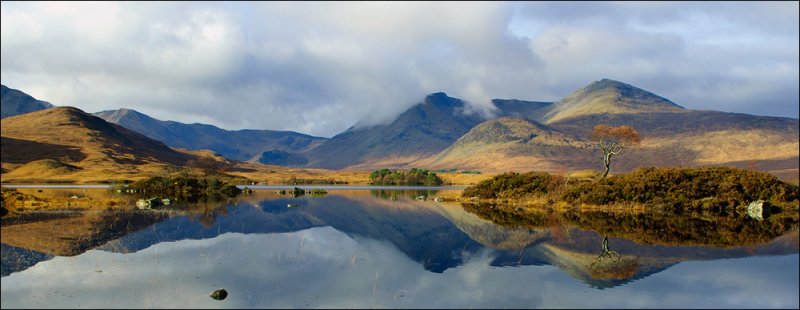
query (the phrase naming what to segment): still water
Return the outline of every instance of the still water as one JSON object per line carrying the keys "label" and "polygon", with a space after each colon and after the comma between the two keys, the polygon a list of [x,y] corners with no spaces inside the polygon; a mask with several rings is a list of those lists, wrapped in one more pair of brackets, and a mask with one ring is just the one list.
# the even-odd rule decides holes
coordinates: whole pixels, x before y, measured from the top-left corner
{"label": "still water", "polygon": [[[266,189],[226,202],[174,206],[165,211],[134,210],[129,206],[82,212],[37,212],[2,221],[2,308],[505,308],[798,308],[799,270],[797,215],[778,214],[762,221],[734,215],[695,215],[567,213],[544,211],[527,222],[492,213],[495,207],[434,202],[433,197],[458,196],[458,190],[330,190],[326,197],[289,197]],[[206,295],[219,287],[228,290],[228,298],[219,302]],[[98,200],[111,195],[107,189],[88,189]],[[70,195],[51,188],[51,195]]]}

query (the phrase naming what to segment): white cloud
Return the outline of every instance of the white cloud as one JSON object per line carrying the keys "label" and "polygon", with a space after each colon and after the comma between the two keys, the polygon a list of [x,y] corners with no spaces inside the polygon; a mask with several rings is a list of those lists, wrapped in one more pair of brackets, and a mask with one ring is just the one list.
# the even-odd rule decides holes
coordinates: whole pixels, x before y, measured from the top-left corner
{"label": "white cloud", "polygon": [[159,119],[210,123],[229,129],[256,128],[297,131],[324,136],[334,135],[359,121],[366,124],[387,122],[432,92],[443,91],[472,103],[478,111],[491,111],[490,98],[512,98],[532,100],[558,100],[573,90],[604,77],[617,79],[660,94],[686,107],[798,117],[798,3],[581,3],[413,2],[325,3],[309,2],[73,3],[2,3],[2,83],[58,105],[73,105],[90,112],[123,107],[136,109]]}

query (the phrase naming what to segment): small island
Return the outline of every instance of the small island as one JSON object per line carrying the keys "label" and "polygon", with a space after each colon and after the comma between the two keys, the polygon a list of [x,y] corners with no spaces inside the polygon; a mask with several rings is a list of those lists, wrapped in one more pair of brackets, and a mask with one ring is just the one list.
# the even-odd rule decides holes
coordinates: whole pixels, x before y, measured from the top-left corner
{"label": "small island", "polygon": [[226,175],[215,174],[202,176],[198,176],[185,173],[179,173],[174,175],[162,176],[156,176],[134,182],[125,188],[121,187],[111,189],[117,193],[122,194],[129,194],[141,199],[137,200],[137,206],[141,209],[151,209],[171,204],[175,202],[195,202],[203,200],[217,201],[235,197],[245,192],[252,192],[248,187],[243,190],[232,184],[235,180]]}
{"label": "small island", "polygon": [[504,173],[465,189],[461,196],[465,198],[499,202],[504,201],[522,205],[553,208],[586,207],[596,206],[636,208],[655,208],[677,210],[712,209],[717,210],[729,210],[746,207],[760,201],[763,208],[764,205],[785,210],[798,210],[798,186],[781,181],[776,177],[767,173],[727,167],[704,167],[700,168],[640,168],[629,173],[615,175],[608,177],[593,176],[574,178],[542,172],[516,173]]}
{"label": "small island", "polygon": [[390,170],[385,168],[371,172],[369,179],[369,184],[374,185],[407,185],[430,186],[440,186],[445,182],[435,173],[430,170],[413,168],[407,171],[397,170]]}

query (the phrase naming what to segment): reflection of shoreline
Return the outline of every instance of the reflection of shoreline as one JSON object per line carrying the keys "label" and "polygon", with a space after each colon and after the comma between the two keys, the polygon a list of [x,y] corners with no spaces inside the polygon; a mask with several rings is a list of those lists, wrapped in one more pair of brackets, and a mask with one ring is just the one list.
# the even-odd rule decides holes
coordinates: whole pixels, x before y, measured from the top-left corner
{"label": "reflection of shoreline", "polygon": [[515,266],[548,264],[559,267],[573,277],[597,288],[608,288],[644,278],[667,269],[680,262],[739,258],[760,255],[781,255],[799,252],[798,230],[790,231],[762,243],[724,247],[671,244],[667,245],[645,244],[629,239],[625,236],[618,238],[610,238],[609,245],[619,256],[616,261],[600,258],[603,247],[603,235],[595,230],[589,229],[551,213],[536,226],[516,225],[501,226],[456,206],[447,205],[437,209],[473,239],[490,248],[500,250],[502,254],[491,263],[495,266]]}
{"label": "reflection of shoreline", "polygon": [[469,203],[461,203],[464,209],[484,219],[502,226],[538,229],[553,227],[576,227],[630,240],[644,244],[675,246],[685,245],[700,246],[729,247],[755,245],[768,242],[784,234],[798,230],[798,222],[800,215],[796,212],[783,212],[774,214],[762,221],[749,218],[744,214],[703,212],[705,213],[678,214],[662,212],[618,212],[542,209],[544,210],[529,210],[501,204]]}

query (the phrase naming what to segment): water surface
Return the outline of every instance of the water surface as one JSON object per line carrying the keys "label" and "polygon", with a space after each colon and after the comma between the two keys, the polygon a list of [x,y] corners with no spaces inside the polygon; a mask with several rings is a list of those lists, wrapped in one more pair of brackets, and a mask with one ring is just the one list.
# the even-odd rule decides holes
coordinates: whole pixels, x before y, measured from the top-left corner
{"label": "water surface", "polygon": [[[784,224],[782,217],[733,225],[748,218],[704,218],[714,229],[705,236],[680,235],[679,231],[695,231],[697,215],[676,221],[647,215],[615,215],[612,220],[626,223],[623,229],[609,230],[607,217],[589,214],[554,214],[531,225],[499,225],[485,219],[491,216],[461,205],[435,202],[430,198],[457,195],[459,191],[429,189],[421,190],[374,189],[370,190],[334,190],[324,197],[294,197],[278,195],[274,190],[257,190],[253,195],[225,202],[179,205],[168,211],[113,210],[85,212],[35,212],[10,221],[2,220],[2,308],[106,307],[117,308],[470,308],[798,308],[798,227]],[[230,294],[223,302],[207,297],[208,291],[224,287]],[[617,255],[603,255],[603,236],[608,235],[607,249]],[[639,233],[653,226],[661,233]],[[109,190],[92,189],[99,198]]]}

